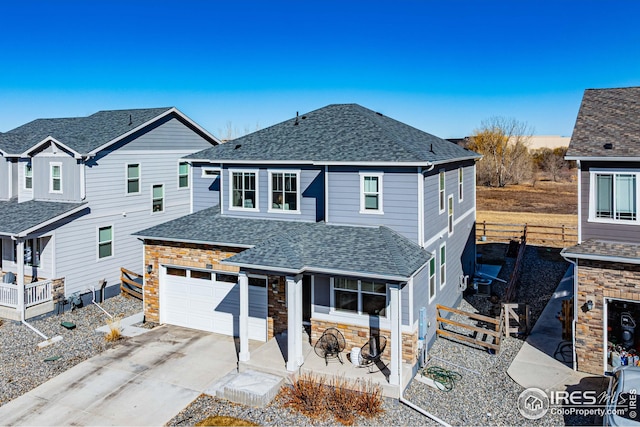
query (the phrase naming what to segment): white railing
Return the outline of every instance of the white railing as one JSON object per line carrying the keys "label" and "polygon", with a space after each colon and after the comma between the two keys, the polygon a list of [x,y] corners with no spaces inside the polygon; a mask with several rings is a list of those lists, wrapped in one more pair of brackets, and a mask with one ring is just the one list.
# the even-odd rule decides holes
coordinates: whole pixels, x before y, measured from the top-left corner
{"label": "white railing", "polygon": [[45,280],[37,282],[28,284],[25,285],[25,308],[29,307],[46,302],[52,301],[52,280]]}
{"label": "white railing", "polygon": [[16,284],[0,283],[0,305],[15,308],[17,308],[18,304],[18,288]]}

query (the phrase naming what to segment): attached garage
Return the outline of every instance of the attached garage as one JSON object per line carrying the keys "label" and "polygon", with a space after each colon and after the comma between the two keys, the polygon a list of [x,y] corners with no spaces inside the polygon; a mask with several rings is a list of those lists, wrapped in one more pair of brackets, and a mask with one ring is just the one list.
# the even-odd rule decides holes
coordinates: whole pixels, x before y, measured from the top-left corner
{"label": "attached garage", "polygon": [[[232,274],[170,266],[163,266],[160,277],[160,322],[190,328],[202,330],[232,336],[238,336],[239,326],[239,305],[240,299],[238,277]],[[267,341],[267,278],[262,276],[249,276],[249,339],[263,341]]]}

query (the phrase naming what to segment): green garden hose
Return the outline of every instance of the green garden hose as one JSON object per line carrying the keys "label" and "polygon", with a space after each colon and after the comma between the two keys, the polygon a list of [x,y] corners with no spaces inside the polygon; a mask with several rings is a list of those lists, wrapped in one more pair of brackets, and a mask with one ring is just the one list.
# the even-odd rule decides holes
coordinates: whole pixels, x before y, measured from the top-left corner
{"label": "green garden hose", "polygon": [[433,366],[423,370],[423,374],[434,381],[438,389],[449,392],[454,389],[455,382],[461,379],[462,375],[454,371],[451,371],[441,367]]}

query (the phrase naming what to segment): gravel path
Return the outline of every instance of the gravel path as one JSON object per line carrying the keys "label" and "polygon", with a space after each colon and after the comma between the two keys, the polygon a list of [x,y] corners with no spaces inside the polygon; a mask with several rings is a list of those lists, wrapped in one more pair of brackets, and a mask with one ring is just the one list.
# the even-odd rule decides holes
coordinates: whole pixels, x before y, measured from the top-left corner
{"label": "gravel path", "polygon": [[[50,338],[59,335],[63,336],[63,340],[40,349],[36,345],[44,340],[41,337],[19,322],[4,320],[0,328],[0,406],[32,389],[81,362],[117,344],[106,342],[102,333],[95,333],[95,329],[106,324],[108,317],[95,305],[91,304],[73,311],[68,310],[63,314],[50,316],[36,320],[28,320],[30,324]],[[109,313],[116,316],[125,317],[142,311],[142,302],[138,300],[117,296],[106,300],[102,306]],[[68,330],[59,324],[64,321],[73,322],[77,327],[72,330]],[[44,362],[46,358],[60,356],[59,360]]]}
{"label": "gravel path", "polygon": [[[458,372],[462,377],[451,392],[440,391],[414,380],[404,394],[405,398],[453,425],[582,425],[593,424],[594,420],[589,418],[569,417],[549,413],[539,420],[531,421],[522,417],[517,408],[517,397],[524,390],[505,373],[524,342],[520,339],[508,337],[503,340],[499,355],[491,355],[486,351],[441,338],[437,339],[429,352],[431,360],[428,366],[438,366]],[[265,408],[254,408],[235,404],[206,395],[202,395],[169,421],[168,425],[192,425],[208,416],[226,415],[248,420],[258,424],[274,426],[297,425],[337,425],[333,419],[313,420],[283,407],[279,401],[275,400]],[[569,266],[558,254],[559,250],[529,246],[525,254],[525,267],[522,273],[516,300],[520,302],[527,301],[531,309],[533,326]],[[385,413],[371,420],[359,418],[355,425],[436,425],[436,423],[397,401],[389,399],[384,402]],[[462,309],[486,314],[493,308],[487,297],[471,296],[462,301]],[[508,278],[513,268],[514,259],[507,258],[499,276],[504,279]],[[493,289],[499,294],[504,291],[503,287],[497,286]],[[450,361],[455,364],[445,363],[438,359]]]}

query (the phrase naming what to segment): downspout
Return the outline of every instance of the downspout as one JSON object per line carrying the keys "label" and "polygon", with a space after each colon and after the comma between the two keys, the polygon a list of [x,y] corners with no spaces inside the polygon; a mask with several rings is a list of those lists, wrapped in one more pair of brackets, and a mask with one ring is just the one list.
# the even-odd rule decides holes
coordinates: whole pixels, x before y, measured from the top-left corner
{"label": "downspout", "polygon": [[561,252],[561,255],[565,260],[573,265],[573,274],[574,282],[573,286],[574,290],[573,295],[573,311],[574,315],[572,321],[572,366],[574,371],[577,371],[577,365],[576,342],[576,331],[578,308],[577,297],[578,299],[578,274],[577,276],[578,267],[577,260],[573,261],[572,259],[568,258]]}
{"label": "downspout", "polygon": [[86,289],[89,290],[92,292],[92,303],[96,305],[99,309],[103,311],[109,318],[113,319],[113,316],[109,314],[106,310],[97,303],[95,299],[95,287],[91,285],[91,289]]}

